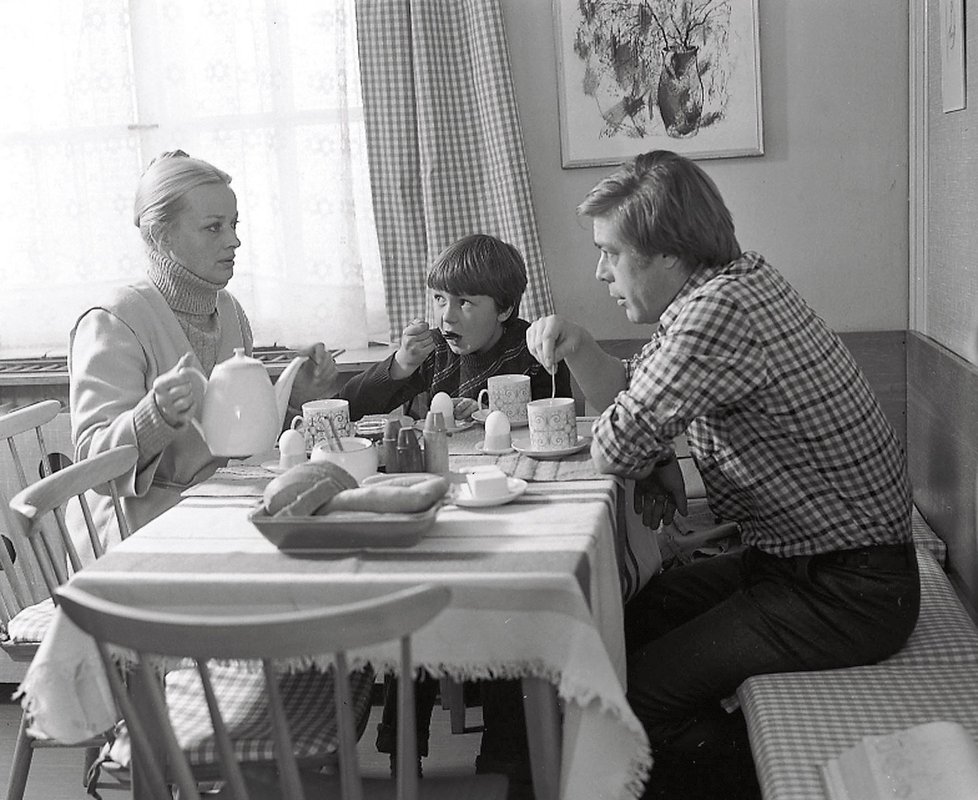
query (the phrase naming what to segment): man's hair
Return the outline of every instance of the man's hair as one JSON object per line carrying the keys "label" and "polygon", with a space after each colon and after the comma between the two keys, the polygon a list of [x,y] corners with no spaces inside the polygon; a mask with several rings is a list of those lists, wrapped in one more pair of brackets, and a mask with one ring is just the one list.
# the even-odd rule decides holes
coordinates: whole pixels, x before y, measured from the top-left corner
{"label": "man's hair", "polygon": [[517,248],[492,236],[484,234],[473,234],[457,240],[440,253],[428,272],[427,285],[430,289],[447,292],[454,295],[486,295],[493,299],[499,312],[511,307],[513,311],[502,324],[509,327],[518,317],[520,301],[527,284],[527,279],[524,259]]}
{"label": "man's hair", "polygon": [[579,214],[591,217],[609,217],[614,220],[619,234],[640,253],[648,257],[661,254],[679,257],[687,269],[693,270],[700,266],[718,266],[729,263],[742,255],[736,238],[732,216],[713,180],[695,163],[671,151],[655,150],[638,156],[626,162],[592,188],[578,207]]}
{"label": "man's hair", "polygon": [[134,204],[134,221],[148,247],[159,250],[161,241],[181,209],[183,196],[197,186],[216,183],[230,184],[232,178],[225,172],[205,161],[191,157],[181,150],[163,152],[151,161],[142,175],[137,187]]}

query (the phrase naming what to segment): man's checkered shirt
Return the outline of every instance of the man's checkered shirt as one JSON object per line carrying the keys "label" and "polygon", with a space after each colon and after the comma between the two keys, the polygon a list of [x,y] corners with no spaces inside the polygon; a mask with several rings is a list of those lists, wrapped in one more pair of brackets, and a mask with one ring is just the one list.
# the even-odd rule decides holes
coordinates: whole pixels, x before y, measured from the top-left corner
{"label": "man's checkered shirt", "polygon": [[847,349],[784,278],[758,255],[749,252],[726,266],[695,272],[663,314],[657,332],[639,354],[625,362],[627,387],[593,425],[595,440],[605,458],[624,473],[639,472],[669,453],[673,438],[684,431],[706,487],[711,509],[720,518],[741,522],[744,543],[782,557],[910,541],[911,504],[909,483],[903,448]]}

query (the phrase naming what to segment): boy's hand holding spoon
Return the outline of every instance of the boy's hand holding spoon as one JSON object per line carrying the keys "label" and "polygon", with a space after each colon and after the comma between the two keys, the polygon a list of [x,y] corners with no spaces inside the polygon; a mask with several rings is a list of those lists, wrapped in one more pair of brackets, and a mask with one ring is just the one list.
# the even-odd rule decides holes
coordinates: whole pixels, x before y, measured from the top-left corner
{"label": "boy's hand holding spoon", "polygon": [[392,367],[392,376],[396,379],[402,379],[414,373],[435,347],[433,335],[427,322],[421,319],[414,319],[403,329],[400,345],[394,357]]}

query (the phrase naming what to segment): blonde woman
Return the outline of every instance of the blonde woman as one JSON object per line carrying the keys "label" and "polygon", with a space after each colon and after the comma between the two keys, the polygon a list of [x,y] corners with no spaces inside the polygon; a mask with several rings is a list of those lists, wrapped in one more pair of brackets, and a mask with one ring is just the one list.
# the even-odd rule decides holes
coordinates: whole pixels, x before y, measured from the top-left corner
{"label": "blonde woman", "polygon": [[[237,200],[228,174],[206,162],[176,150],[154,158],[140,179],[135,196],[134,221],[146,245],[147,267],[144,279],[119,289],[102,304],[84,311],[71,332],[69,364],[71,416],[76,460],[125,443],[139,447],[138,465],[121,487],[126,517],[134,530],[178,502],[182,490],[207,478],[227,460],[213,458],[197,431],[188,424],[197,408],[186,368],[191,365],[207,375],[239,346],[252,353],[253,333],[244,309],[225,287],[233,275],[236,251],[239,246]],[[311,357],[297,375],[292,394],[292,405],[335,394],[336,366],[322,343],[302,350]],[[102,524],[103,545],[109,546],[118,539],[107,498],[95,498],[93,512]],[[77,543],[85,560],[92,558],[89,544],[80,536]]]}

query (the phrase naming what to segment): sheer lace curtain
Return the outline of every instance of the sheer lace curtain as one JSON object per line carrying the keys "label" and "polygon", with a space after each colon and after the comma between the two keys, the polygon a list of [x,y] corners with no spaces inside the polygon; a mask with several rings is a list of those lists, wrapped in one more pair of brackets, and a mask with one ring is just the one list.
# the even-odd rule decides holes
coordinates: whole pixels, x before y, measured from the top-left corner
{"label": "sheer lace curtain", "polygon": [[0,357],[65,353],[69,331],[79,311],[105,297],[111,288],[144,273],[143,247],[132,221],[132,198],[140,171],[160,151],[179,148],[229,171],[238,199],[242,245],[230,287],[253,321],[257,344],[296,345],[321,339],[329,346],[356,347],[389,330],[369,191],[353,0],[310,3],[303,0],[36,0],[27,3],[3,1],[0,29],[0,96],[5,104],[0,119],[0,240],[4,245],[0,263]]}

